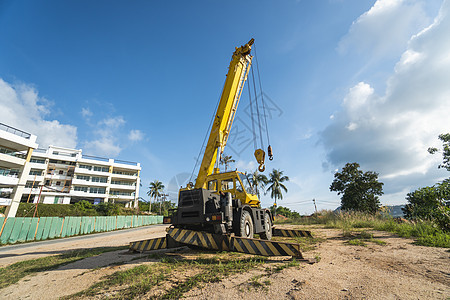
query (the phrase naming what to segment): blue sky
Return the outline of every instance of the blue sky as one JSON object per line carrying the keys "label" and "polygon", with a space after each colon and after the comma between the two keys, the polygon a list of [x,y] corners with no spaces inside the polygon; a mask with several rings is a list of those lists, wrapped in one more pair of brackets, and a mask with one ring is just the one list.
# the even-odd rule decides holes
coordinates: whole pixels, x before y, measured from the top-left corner
{"label": "blue sky", "polygon": [[[438,134],[450,131],[450,87],[449,1],[420,0],[236,1],[5,1],[0,3],[0,122],[37,134],[41,147],[50,144],[83,149],[84,153],[141,162],[144,197],[149,182],[157,178],[164,182],[171,197],[175,199],[177,187],[190,176],[221,90],[234,47],[254,38],[263,87],[270,110],[269,131],[275,159],[267,164],[267,170],[282,169],[292,179],[287,185],[289,191],[280,204],[304,213],[313,212],[312,197],[317,200],[318,208],[336,208],[340,198],[329,190],[334,172],[348,162],[359,162],[363,170],[378,171],[385,190],[382,204],[404,204],[406,193],[419,187],[432,184],[448,176],[447,172],[436,169],[441,157],[427,155],[427,147],[439,145]],[[225,152],[237,161],[233,166],[244,171],[254,171],[253,146],[244,147],[232,136]],[[244,91],[233,132],[241,138],[251,139],[251,132],[241,129],[251,125],[247,112],[249,100]],[[269,206],[272,202],[268,195],[262,197],[263,206]]]}

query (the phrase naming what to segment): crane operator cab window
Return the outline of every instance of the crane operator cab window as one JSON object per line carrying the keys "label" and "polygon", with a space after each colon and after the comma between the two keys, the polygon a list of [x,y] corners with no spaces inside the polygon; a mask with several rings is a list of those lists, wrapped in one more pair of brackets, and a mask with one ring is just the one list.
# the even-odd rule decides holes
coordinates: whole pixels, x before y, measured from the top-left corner
{"label": "crane operator cab window", "polygon": [[247,193],[255,195],[256,193],[254,191],[252,186],[249,181],[248,177],[244,174],[239,173],[239,177],[242,182],[243,185],[245,190]]}
{"label": "crane operator cab window", "polygon": [[234,185],[232,177],[231,179],[226,179],[221,181],[221,190],[224,191],[232,191],[234,189]]}
{"label": "crane operator cab window", "polygon": [[235,181],[236,185],[236,192],[240,192],[240,193],[244,192],[244,189],[243,189],[241,184],[238,178],[237,177]]}
{"label": "crane operator cab window", "polygon": [[208,182],[208,190],[212,190],[217,191],[217,180],[212,180]]}

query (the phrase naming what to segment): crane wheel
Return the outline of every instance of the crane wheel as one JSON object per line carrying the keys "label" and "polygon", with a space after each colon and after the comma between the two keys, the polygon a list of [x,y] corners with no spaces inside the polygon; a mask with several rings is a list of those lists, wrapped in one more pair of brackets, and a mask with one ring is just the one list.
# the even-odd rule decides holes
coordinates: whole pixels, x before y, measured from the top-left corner
{"label": "crane wheel", "polygon": [[261,238],[267,240],[271,240],[272,236],[272,221],[269,214],[267,213],[265,213],[264,222],[265,227],[265,231],[264,232],[260,234]]}
{"label": "crane wheel", "polygon": [[254,231],[254,227],[253,222],[251,216],[249,212],[245,210],[243,210],[241,215],[239,227],[239,236],[247,238],[253,238]]}

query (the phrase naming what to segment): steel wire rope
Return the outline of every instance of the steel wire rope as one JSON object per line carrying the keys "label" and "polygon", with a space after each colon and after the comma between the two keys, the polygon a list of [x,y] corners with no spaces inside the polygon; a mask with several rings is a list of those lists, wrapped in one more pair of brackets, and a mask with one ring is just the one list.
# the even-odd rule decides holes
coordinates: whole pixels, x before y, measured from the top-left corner
{"label": "steel wire rope", "polygon": [[257,54],[256,47],[254,44],[254,50],[255,54],[256,66],[259,84],[260,85],[261,99],[263,106],[263,111],[264,119],[266,130],[268,144],[270,145],[269,133],[268,128],[266,111],[264,97],[264,92],[263,94],[261,79],[259,69],[258,59]]}
{"label": "steel wire rope", "polygon": [[249,97],[250,107],[250,114],[252,125],[252,132],[254,147],[255,151],[257,148],[257,141],[255,131],[254,121],[253,110],[253,106],[251,94],[251,86],[249,83],[248,86]]}
{"label": "steel wire rope", "polygon": [[263,146],[263,141],[261,123],[259,110],[258,99],[256,89],[256,82],[255,80],[253,68],[251,70],[253,84],[254,88],[255,100],[256,107],[258,120],[259,133],[261,145],[261,148],[265,148]]}

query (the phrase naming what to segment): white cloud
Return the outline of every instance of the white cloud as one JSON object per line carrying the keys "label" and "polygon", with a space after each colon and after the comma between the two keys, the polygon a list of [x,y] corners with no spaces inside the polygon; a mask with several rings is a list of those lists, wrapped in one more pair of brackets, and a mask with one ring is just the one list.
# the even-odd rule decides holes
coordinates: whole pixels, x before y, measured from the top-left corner
{"label": "white cloud", "polygon": [[360,54],[365,53],[371,58],[389,55],[395,55],[404,50],[406,44],[412,35],[425,26],[429,24],[430,21],[424,10],[423,1],[419,0],[408,1],[404,0],[377,0],[370,10],[359,17],[351,26],[348,33],[339,43],[338,50],[341,53],[345,53],[355,51]]}
{"label": "white cloud", "polygon": [[114,117],[110,117],[99,121],[96,125],[96,129],[93,130],[93,133],[97,138],[92,140],[84,142],[84,150],[88,153],[101,156],[112,157],[117,157],[120,153],[122,149],[120,140],[120,136],[119,132],[121,127],[126,123],[122,116],[118,116]]}
{"label": "white cloud", "polygon": [[6,82],[0,78],[0,100],[1,122],[38,136],[37,140],[39,147],[43,148],[49,145],[53,145],[72,148],[75,148],[77,144],[77,127],[70,125],[62,124],[57,120],[48,120],[51,112],[51,102],[39,96],[35,88],[30,85],[23,84],[13,85]]}
{"label": "white cloud", "polygon": [[110,136],[106,136],[108,137],[102,137],[99,139],[86,142],[83,151],[87,152],[88,153],[98,155],[104,157],[116,157],[121,152],[122,148],[118,145],[116,140]]}
{"label": "white cloud", "polygon": [[128,135],[129,140],[134,141],[139,141],[143,140],[144,136],[143,132],[139,130],[131,130]]}
{"label": "white cloud", "polygon": [[93,116],[93,115],[92,111],[88,108],[82,108],[81,113],[84,118],[88,118]]}
{"label": "white cloud", "polygon": [[255,161],[251,161],[237,160],[236,164],[236,168],[240,171],[243,172],[253,172],[257,169],[257,165]]}
{"label": "white cloud", "polygon": [[387,83],[387,89],[380,95],[367,83],[361,82],[351,88],[343,101],[342,110],[335,114],[331,124],[321,134],[321,138],[327,152],[327,159],[332,165],[341,167],[347,162],[359,162],[363,168],[380,172],[380,176],[386,181],[386,187],[394,193],[404,190],[406,186],[422,186],[441,180],[443,172],[435,171],[441,157],[428,155],[427,148],[436,144],[438,134],[450,131],[450,86],[448,82],[450,78],[450,21],[449,17],[450,1],[444,1],[439,16],[432,25],[410,39],[407,50],[403,53]]}
{"label": "white cloud", "polygon": [[107,127],[112,129],[117,128],[125,124],[126,123],[122,116],[119,116],[115,117],[111,117],[103,120],[99,122],[99,125],[103,125]]}

